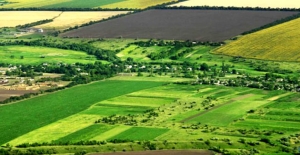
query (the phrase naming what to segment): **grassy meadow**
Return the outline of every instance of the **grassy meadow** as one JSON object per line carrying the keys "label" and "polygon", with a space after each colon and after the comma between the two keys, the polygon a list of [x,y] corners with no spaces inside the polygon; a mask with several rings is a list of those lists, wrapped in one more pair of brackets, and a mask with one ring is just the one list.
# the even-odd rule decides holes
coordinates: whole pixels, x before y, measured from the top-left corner
{"label": "grassy meadow", "polygon": [[219,48],[213,51],[213,53],[234,56],[239,56],[247,58],[266,60],[277,61],[300,61],[300,55],[299,53],[300,47],[298,46],[299,42],[298,36],[300,35],[300,31],[299,27],[300,23],[300,18],[293,20],[267,29],[243,36],[234,41],[231,42],[226,45]]}
{"label": "grassy meadow", "polygon": [[53,64],[60,63],[65,63],[70,64],[78,62],[83,63],[94,63],[97,59],[93,56],[87,55],[86,53],[77,51],[69,50],[58,49],[54,48],[42,47],[19,46],[18,46],[1,46],[0,49],[0,55],[1,61],[2,63],[19,64],[36,64],[49,63]]}

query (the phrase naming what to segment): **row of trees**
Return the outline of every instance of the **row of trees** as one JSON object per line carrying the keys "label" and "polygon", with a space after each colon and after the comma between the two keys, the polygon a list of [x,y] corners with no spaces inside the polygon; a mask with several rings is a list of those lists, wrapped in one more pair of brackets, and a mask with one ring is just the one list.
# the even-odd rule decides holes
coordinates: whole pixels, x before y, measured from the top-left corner
{"label": "row of trees", "polygon": [[267,7],[269,8],[259,7],[243,7],[227,6],[229,7],[223,6],[175,6],[171,7],[167,6],[164,6],[160,7],[156,7],[156,9],[170,9],[174,10],[179,9],[185,9],[202,10],[243,10],[260,11],[296,11],[294,12],[300,11],[300,9],[298,8],[273,8]]}
{"label": "row of trees", "polygon": [[44,19],[46,20],[42,20],[30,23],[22,25],[17,25],[16,28],[27,28],[35,26],[44,24],[48,23],[53,22],[53,19]]}
{"label": "row of trees", "polygon": [[90,55],[95,55],[98,60],[102,60],[113,61],[118,60],[120,59],[116,56],[114,51],[97,48],[87,43],[80,43],[64,42],[60,42],[52,41],[48,39],[42,38],[43,39],[32,40],[34,41],[15,40],[10,40],[0,41],[0,46],[16,45],[35,46],[50,47],[54,48],[70,50],[81,51],[85,52]]}

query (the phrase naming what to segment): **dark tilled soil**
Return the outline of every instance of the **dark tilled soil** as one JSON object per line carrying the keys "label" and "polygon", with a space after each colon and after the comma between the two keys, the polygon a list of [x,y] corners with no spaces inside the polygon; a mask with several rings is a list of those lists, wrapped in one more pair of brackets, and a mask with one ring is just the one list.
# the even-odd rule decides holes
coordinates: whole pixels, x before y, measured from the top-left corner
{"label": "dark tilled soil", "polygon": [[209,151],[190,150],[162,150],[158,151],[150,151],[134,152],[124,152],[108,153],[103,153],[91,154],[94,155],[213,155],[213,153]]}
{"label": "dark tilled soil", "polygon": [[236,36],[242,33],[292,15],[299,12],[269,11],[258,11],[236,10],[150,10],[103,22],[98,23],[62,34],[62,36],[90,38],[116,38],[120,37],[124,38],[155,39],[186,40],[209,41],[218,42],[226,40]]}

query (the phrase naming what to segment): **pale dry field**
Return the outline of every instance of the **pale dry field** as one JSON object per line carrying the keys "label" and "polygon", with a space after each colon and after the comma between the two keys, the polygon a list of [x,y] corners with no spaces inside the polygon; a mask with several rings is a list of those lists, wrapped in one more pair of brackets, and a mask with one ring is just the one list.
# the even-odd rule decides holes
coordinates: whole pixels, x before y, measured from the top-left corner
{"label": "pale dry field", "polygon": [[35,22],[40,20],[51,19],[57,16],[62,12],[58,11],[0,11],[0,27],[14,27],[18,25],[21,25],[30,23]]}
{"label": "pale dry field", "polygon": [[63,2],[72,1],[70,0],[5,0],[11,4],[7,4],[1,7],[5,8],[14,8],[31,7],[40,7],[54,4]]}
{"label": "pale dry field", "polygon": [[37,26],[36,27],[47,29],[63,29],[71,27],[78,25],[83,25],[81,24],[87,23],[91,21],[97,21],[113,16],[121,14],[129,13],[126,11],[96,11],[90,12],[92,11],[87,11],[85,12],[63,12],[59,17],[55,18],[53,22]]}
{"label": "pale dry field", "polygon": [[210,1],[204,0],[190,0],[188,1],[172,5],[170,6],[201,6],[205,5],[210,6],[224,6],[247,7],[262,7],[281,8],[300,8],[300,4],[299,0],[285,0],[287,1],[281,0],[225,0],[208,0]]}

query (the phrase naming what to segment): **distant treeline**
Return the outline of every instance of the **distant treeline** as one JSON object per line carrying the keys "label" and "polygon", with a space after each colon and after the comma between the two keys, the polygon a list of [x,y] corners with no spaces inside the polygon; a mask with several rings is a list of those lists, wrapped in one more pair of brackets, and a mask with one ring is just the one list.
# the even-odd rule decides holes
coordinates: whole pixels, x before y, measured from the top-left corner
{"label": "distant treeline", "polygon": [[110,61],[119,60],[119,59],[115,54],[113,51],[109,50],[102,49],[94,47],[86,43],[85,44],[81,43],[63,43],[49,42],[49,40],[40,39],[38,40],[30,41],[18,40],[14,41],[8,40],[10,41],[4,41],[0,42],[0,46],[17,45],[34,46],[38,46],[56,48],[68,50],[82,51],[87,53],[87,54],[96,56],[98,60],[105,60]]}
{"label": "distant treeline", "polygon": [[274,26],[277,25],[290,21],[296,19],[300,17],[300,13],[295,15],[294,15],[278,20],[275,21],[271,23],[265,25],[258,28],[252,29],[254,30],[247,31],[242,33],[242,35],[244,35],[252,33],[259,31],[263,29],[269,28]]}
{"label": "distant treeline", "polygon": [[180,9],[197,10],[243,10],[260,11],[300,11],[300,8],[273,8],[255,7],[237,7],[231,6],[227,7],[223,6],[171,6],[173,7],[165,6],[158,7],[160,6],[158,6],[154,8],[157,9],[166,9],[173,10]]}
{"label": "distant treeline", "polygon": [[27,28],[35,26],[44,24],[48,23],[53,22],[53,19],[45,19],[47,20],[42,20],[30,23],[22,25],[18,25],[15,27],[20,28]]}

